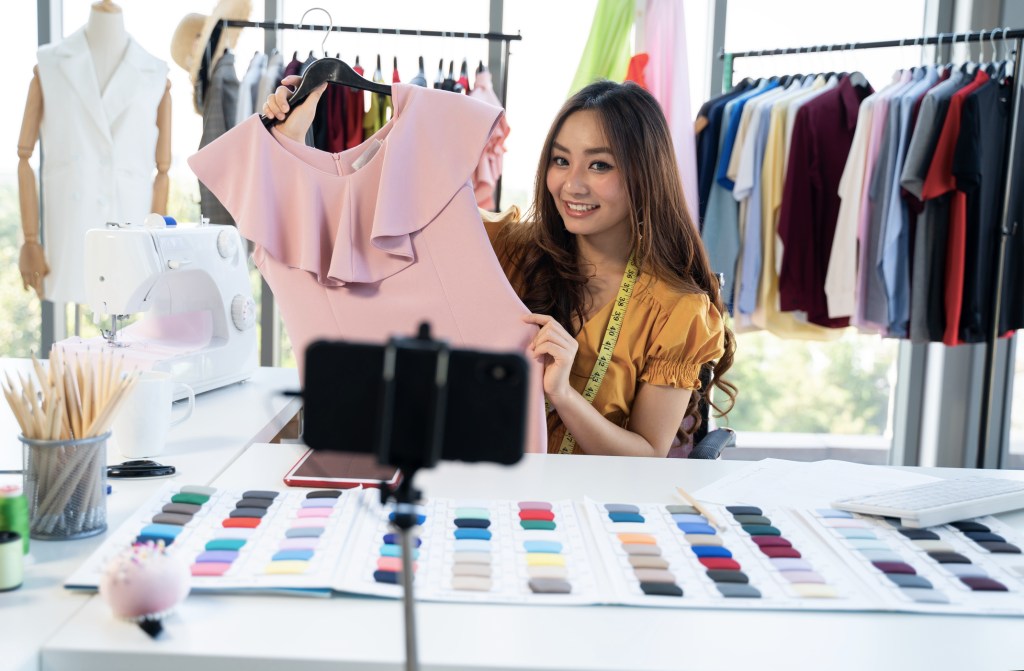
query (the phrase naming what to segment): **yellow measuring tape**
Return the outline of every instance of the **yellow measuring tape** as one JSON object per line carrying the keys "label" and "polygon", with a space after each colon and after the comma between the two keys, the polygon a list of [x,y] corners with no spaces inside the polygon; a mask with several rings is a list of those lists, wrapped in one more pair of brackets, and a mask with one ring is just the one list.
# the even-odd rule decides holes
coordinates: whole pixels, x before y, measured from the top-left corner
{"label": "yellow measuring tape", "polygon": [[[594,367],[583,393],[583,397],[592,404],[607,372],[612,359],[612,354],[618,339],[626,312],[638,274],[638,269],[631,254],[628,261],[621,285],[614,304],[613,309],[600,346]],[[567,429],[559,448],[559,454],[570,454],[574,452],[576,440]]]}

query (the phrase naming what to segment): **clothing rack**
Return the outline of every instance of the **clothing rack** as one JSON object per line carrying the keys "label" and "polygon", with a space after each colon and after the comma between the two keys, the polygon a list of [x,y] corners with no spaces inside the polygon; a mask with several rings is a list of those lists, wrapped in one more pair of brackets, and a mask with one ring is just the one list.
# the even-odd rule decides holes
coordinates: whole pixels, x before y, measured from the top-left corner
{"label": "clothing rack", "polygon": [[290,23],[274,21],[262,22],[222,19],[219,23],[221,29],[228,27],[235,28],[257,28],[276,31],[287,30],[342,32],[361,34],[451,38],[466,39],[484,39],[490,42],[501,42],[504,47],[501,69],[501,87],[500,98],[503,107],[507,108],[507,80],[511,42],[523,40],[521,34],[491,33],[459,31],[415,30],[388,28],[372,28],[299,23]]}
{"label": "clothing rack", "polygon": [[985,362],[983,388],[981,399],[981,418],[975,468],[990,466],[1002,467],[1002,454],[998,453],[986,460],[986,453],[991,437],[991,425],[996,374],[996,346],[999,338],[1003,296],[1003,277],[1006,261],[1006,252],[1009,238],[1018,232],[1018,221],[1011,220],[1010,197],[1014,176],[1014,160],[1019,140],[1017,128],[1021,105],[1021,81],[1024,44],[1024,29],[999,28],[961,33],[946,33],[893,40],[732,52],[719,51],[718,58],[724,61],[723,81],[725,90],[731,90],[733,83],[733,62],[738,58],[775,56],[792,54],[841,52],[857,50],[932,45],[979,42],[1014,41],[1015,49],[1010,125],[1010,135],[1005,172],[1002,212],[1000,225],[993,302],[993,326],[985,341]]}

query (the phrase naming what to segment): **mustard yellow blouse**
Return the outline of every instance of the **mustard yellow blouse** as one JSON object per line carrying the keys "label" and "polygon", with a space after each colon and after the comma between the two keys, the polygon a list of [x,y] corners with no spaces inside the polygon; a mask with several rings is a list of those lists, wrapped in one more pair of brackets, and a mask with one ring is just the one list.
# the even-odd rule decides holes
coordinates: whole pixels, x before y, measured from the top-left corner
{"label": "mustard yellow blouse", "polygon": [[[688,389],[700,389],[699,374],[702,365],[720,358],[724,352],[724,328],[722,316],[706,294],[682,294],[661,280],[642,274],[635,285],[609,369],[592,404],[602,415],[620,426],[626,427],[640,383]],[[582,394],[597,358],[597,354],[611,314],[613,299],[586,323],[576,337],[579,347],[570,375],[570,385]],[[548,453],[557,453],[566,430],[556,413],[548,417]],[[502,225],[517,217],[493,217],[487,223],[488,232],[494,236]]]}

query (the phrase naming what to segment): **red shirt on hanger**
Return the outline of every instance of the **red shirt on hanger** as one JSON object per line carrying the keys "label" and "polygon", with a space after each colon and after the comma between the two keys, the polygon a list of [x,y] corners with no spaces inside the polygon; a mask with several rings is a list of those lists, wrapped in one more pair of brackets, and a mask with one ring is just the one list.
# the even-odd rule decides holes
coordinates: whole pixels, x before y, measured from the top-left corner
{"label": "red shirt on hanger", "polygon": [[963,344],[958,335],[961,314],[964,276],[966,237],[967,204],[966,194],[956,189],[956,180],[952,172],[954,155],[960,130],[963,104],[966,97],[989,80],[989,76],[982,70],[978,70],[973,81],[952,96],[947,113],[922,190],[922,200],[932,199],[952,191],[948,239],[946,251],[946,267],[944,291],[945,301],[945,327],[943,343],[949,346]]}

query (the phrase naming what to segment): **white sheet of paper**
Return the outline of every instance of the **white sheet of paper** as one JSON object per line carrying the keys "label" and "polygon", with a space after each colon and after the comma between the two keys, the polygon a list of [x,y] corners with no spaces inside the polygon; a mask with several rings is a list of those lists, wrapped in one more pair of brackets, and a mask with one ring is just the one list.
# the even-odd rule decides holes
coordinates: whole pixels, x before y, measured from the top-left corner
{"label": "white sheet of paper", "polygon": [[723,504],[743,504],[800,507],[828,507],[832,501],[842,498],[931,482],[939,478],[887,467],[866,465],[836,460],[827,460],[815,462],[796,462],[773,459],[765,459],[745,471],[727,476],[691,493],[697,500]]}

